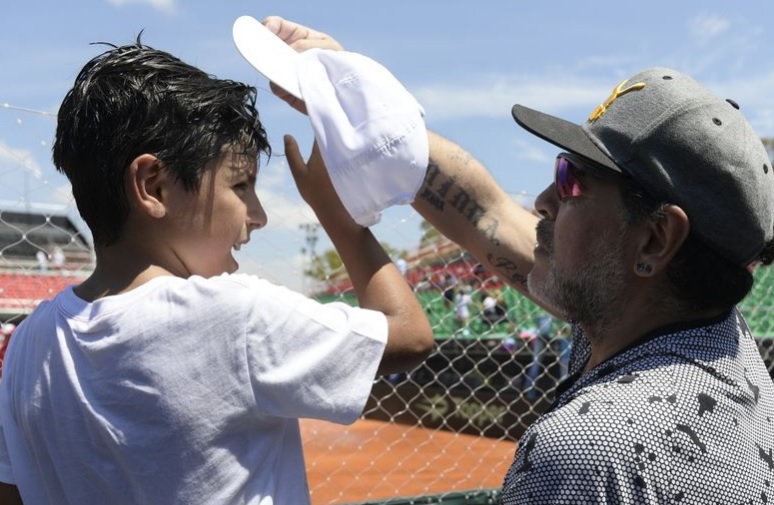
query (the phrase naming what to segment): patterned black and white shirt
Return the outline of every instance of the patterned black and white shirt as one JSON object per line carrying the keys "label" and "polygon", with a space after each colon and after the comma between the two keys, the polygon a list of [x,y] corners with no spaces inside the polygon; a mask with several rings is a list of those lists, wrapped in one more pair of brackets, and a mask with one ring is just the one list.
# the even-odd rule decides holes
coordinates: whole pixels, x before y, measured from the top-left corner
{"label": "patterned black and white shirt", "polygon": [[670,326],[652,334],[586,373],[581,373],[591,351],[581,328],[574,325],[570,377],[558,387],[554,404],[523,435],[503,485],[502,500],[506,505],[569,504],[774,504],[774,387],[749,328],[736,308],[723,317],[688,327]]}

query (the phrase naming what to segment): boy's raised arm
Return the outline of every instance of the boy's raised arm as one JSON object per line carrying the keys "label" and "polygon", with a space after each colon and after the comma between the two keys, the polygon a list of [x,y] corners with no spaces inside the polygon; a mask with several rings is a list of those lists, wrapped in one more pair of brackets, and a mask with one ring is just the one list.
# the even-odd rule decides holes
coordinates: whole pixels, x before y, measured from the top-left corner
{"label": "boy's raised arm", "polygon": [[414,367],[427,357],[433,345],[432,329],[422,308],[412,290],[369,229],[361,226],[354,221],[341,202],[334,189],[316,144],[307,163],[305,163],[294,138],[288,135],[285,139],[285,149],[289,166],[302,197],[311,206],[340,256],[346,268],[361,307],[376,310],[385,314],[388,322],[388,340],[379,370],[380,374],[406,370]]}

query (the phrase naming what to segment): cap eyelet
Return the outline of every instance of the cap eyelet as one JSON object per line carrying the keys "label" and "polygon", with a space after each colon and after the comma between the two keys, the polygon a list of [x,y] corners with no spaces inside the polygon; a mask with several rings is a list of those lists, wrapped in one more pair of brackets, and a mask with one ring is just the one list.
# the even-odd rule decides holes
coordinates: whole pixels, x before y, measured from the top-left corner
{"label": "cap eyelet", "polygon": [[769,170],[769,168],[767,164],[765,163],[764,162],[763,167],[764,174],[768,174]]}
{"label": "cap eyelet", "polygon": [[714,124],[719,126],[722,125],[722,121],[718,118],[713,118],[712,120]]}
{"label": "cap eyelet", "polygon": [[662,79],[665,80],[672,80],[673,78],[673,77],[669,75],[662,76]]}
{"label": "cap eyelet", "polygon": [[729,99],[727,97],[726,101],[730,104],[736,109],[739,110],[740,108],[740,107],[737,102],[733,101],[735,100]]}

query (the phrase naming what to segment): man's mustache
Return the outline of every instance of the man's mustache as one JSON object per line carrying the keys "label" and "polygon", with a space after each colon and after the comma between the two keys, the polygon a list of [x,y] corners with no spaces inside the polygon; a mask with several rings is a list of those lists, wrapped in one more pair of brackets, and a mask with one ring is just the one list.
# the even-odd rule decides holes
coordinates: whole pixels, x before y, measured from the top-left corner
{"label": "man's mustache", "polygon": [[553,226],[547,219],[541,219],[536,226],[536,232],[537,240],[540,245],[547,253],[552,254],[554,250],[553,237]]}

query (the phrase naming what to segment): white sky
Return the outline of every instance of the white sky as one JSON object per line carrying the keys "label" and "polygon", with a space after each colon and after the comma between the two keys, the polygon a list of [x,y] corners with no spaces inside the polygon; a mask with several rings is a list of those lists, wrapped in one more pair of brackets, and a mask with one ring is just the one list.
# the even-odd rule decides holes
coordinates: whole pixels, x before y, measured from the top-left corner
{"label": "white sky", "polygon": [[[172,53],[216,76],[244,81],[259,86],[259,106],[276,154],[260,174],[258,192],[268,210],[271,226],[256,235],[239,257],[243,270],[260,273],[298,289],[303,285],[300,274],[305,237],[298,225],[315,220],[298,197],[282,159],[282,134],[293,133],[303,145],[311,145],[308,121],[271,95],[264,79],[241,58],[231,41],[231,25],[238,16],[248,14],[259,19],[275,13],[332,34],[348,49],[368,55],[388,67],[424,105],[428,127],[460,143],[486,164],[508,193],[534,195],[549,183],[555,148],[520,129],[511,119],[510,108],[516,102],[580,123],[622,79],[650,66],[669,66],[690,74],[717,92],[736,101],[761,136],[774,137],[774,29],[774,2],[767,0],[737,2],[706,0],[628,2],[559,0],[462,2],[457,0],[326,1],[149,0],[6,0],[0,8],[3,24],[0,37],[0,201],[68,202],[67,180],[52,169],[50,147],[55,128],[54,113],[83,63],[103,50],[90,42],[129,43],[143,30],[143,42]],[[388,210],[375,230],[379,238],[398,248],[413,249],[419,237],[419,219],[408,206]],[[330,246],[322,236],[316,244],[318,253]],[[47,112],[44,116],[19,109]]]}

